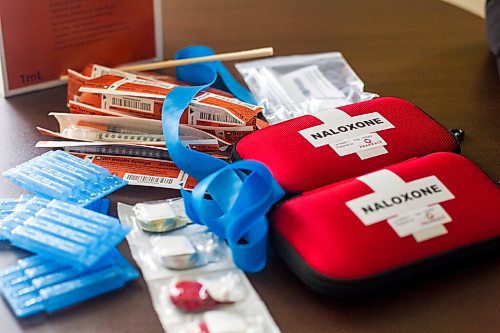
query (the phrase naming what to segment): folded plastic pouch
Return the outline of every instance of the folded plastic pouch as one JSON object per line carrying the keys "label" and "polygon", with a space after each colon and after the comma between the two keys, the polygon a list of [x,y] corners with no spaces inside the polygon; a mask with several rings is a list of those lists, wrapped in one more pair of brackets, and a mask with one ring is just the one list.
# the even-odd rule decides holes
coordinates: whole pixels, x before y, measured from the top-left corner
{"label": "folded plastic pouch", "polygon": [[342,180],[361,175],[367,172],[412,158],[435,152],[459,152],[458,141],[453,134],[426,114],[418,107],[402,99],[385,97],[322,111],[315,116],[307,115],[273,125],[250,134],[239,140],[233,149],[233,159],[257,160],[265,164],[282,187],[289,192],[301,192],[313,189]]}
{"label": "folded plastic pouch", "polygon": [[297,275],[312,288],[323,293],[352,294],[384,285],[403,276],[407,277],[425,267],[434,264],[440,265],[445,261],[491,246],[498,246],[500,238],[500,222],[497,209],[500,205],[500,189],[478,167],[462,156],[450,153],[435,153],[424,157],[412,159],[371,173],[306,192],[278,205],[271,214],[272,240],[278,253]]}
{"label": "folded plastic pouch", "polygon": [[69,265],[56,262],[39,255],[35,255],[18,260],[17,265],[0,271],[0,290],[4,298],[18,317],[25,317],[43,311],[52,312],[121,287],[127,282],[138,277],[138,273],[117,250],[113,249],[104,259],[91,268],[80,271]]}

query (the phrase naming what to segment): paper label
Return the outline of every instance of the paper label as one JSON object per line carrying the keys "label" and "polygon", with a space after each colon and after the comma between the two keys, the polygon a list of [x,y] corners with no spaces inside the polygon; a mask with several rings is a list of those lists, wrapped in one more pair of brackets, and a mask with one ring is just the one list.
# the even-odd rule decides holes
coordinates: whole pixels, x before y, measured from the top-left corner
{"label": "paper label", "polygon": [[[429,176],[406,183],[394,173],[386,169],[356,178],[365,183],[373,189],[373,193],[346,202],[346,204],[357,217],[367,226],[386,220],[401,238],[413,234],[417,240],[417,234],[426,229],[437,227],[435,231],[437,236],[443,234],[443,224],[451,222],[451,218],[439,203],[456,198],[436,176]],[[429,239],[431,233],[421,239]]]}
{"label": "paper label", "polygon": [[188,120],[188,125],[197,126],[216,126],[222,124],[232,126],[240,126],[244,125],[244,122],[223,111],[204,111],[194,107],[191,107],[189,111]]}
{"label": "paper label", "polygon": [[174,189],[179,189],[184,183],[188,176],[176,166],[173,162],[144,158],[116,156],[81,154],[75,153],[75,155],[107,169],[113,174],[129,182],[130,185],[147,186]]}
{"label": "paper label", "polygon": [[86,81],[84,84],[78,91],[81,92],[100,94],[108,94],[150,98],[165,98],[166,95],[176,87],[176,85],[170,84],[163,82],[139,79],[128,78],[112,75],[105,75]]}
{"label": "paper label", "polygon": [[297,103],[303,102],[304,100],[312,98],[317,99],[345,98],[344,94],[329,81],[322,73],[317,65],[312,65],[297,70],[282,76],[279,78],[281,83],[292,99]]}
{"label": "paper label", "polygon": [[387,221],[393,228],[400,237],[411,235],[417,231],[433,227],[437,225],[442,225],[452,221],[452,220],[448,213],[439,205],[434,205],[429,207],[425,207],[417,210],[388,219]]}
{"label": "paper label", "polygon": [[332,147],[337,153],[339,156],[343,156],[354,153],[383,146],[387,144],[378,134],[373,133],[351,139],[340,141],[333,144]]}
{"label": "paper label", "polygon": [[146,113],[153,114],[155,111],[155,101],[151,99],[135,97],[108,95],[104,94],[102,97],[102,108],[106,110],[110,110],[125,111],[129,110],[138,111],[142,113]]}
{"label": "paper label", "polygon": [[316,148],[326,145],[330,145],[339,156],[343,156],[373,149],[378,154],[365,154],[359,157],[363,159],[376,156],[388,151],[380,148],[387,144],[377,133],[377,132],[393,128],[395,127],[385,118],[377,112],[370,113],[352,117],[340,110],[335,109],[318,113],[316,117],[322,120],[324,124],[298,131],[302,136]]}
{"label": "paper label", "polygon": [[254,123],[257,115],[264,108],[258,106],[243,102],[237,99],[218,95],[210,93],[204,93],[199,96],[195,97],[191,104],[196,109],[202,111],[217,112],[217,111],[226,113],[234,118],[238,121],[237,123],[247,124]]}

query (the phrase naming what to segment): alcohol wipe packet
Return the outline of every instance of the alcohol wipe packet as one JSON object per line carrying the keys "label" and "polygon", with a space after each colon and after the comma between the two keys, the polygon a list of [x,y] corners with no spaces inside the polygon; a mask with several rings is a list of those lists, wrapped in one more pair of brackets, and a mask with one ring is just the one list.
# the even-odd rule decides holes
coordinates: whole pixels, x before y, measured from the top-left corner
{"label": "alcohol wipe packet", "polygon": [[42,255],[55,261],[63,262],[80,269],[84,269],[95,264],[108,253],[123,239],[130,229],[126,226],[122,226],[117,219],[112,217],[60,201],[34,197],[23,205],[18,207],[13,213],[2,221],[0,225],[0,234],[11,242],[14,246]]}
{"label": "alcohol wipe packet", "polygon": [[125,283],[139,277],[138,273],[117,250],[113,249],[105,258],[91,268],[81,271],[69,265],[55,261],[39,255],[34,255],[18,260],[16,265],[0,271],[0,290],[4,298],[17,317],[25,317],[42,311],[52,312],[122,287]]}
{"label": "alcohol wipe packet", "polygon": [[18,186],[36,194],[42,197],[59,200],[82,206],[87,205],[105,196],[126,185],[127,182],[116,176],[110,174],[108,170],[99,166],[62,151],[57,150],[48,152],[32,159],[13,168],[4,172],[3,176],[11,181]]}

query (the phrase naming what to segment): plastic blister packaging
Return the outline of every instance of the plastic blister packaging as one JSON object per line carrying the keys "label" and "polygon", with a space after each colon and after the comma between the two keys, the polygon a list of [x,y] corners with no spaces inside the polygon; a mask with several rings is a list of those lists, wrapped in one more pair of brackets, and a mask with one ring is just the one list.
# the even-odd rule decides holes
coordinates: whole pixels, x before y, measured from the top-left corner
{"label": "plastic blister packaging", "polygon": [[110,200],[106,198],[102,198],[102,199],[97,200],[90,203],[83,207],[85,208],[92,211],[103,214],[108,215],[110,204]]}
{"label": "plastic blister packaging", "polygon": [[63,261],[81,269],[91,266],[104,256],[125,237],[130,228],[121,225],[117,219],[103,214],[97,213],[87,209],[67,203],[55,200],[50,201],[39,197],[34,197],[23,205],[17,208],[15,212],[3,220],[0,229],[2,236],[8,239],[15,246],[47,257],[57,261]]}
{"label": "plastic blister packaging", "polygon": [[[153,233],[144,231],[136,214],[136,207],[118,203],[118,215],[122,224],[131,227],[131,232],[126,236],[134,258],[141,267],[143,275],[146,280],[176,276],[181,270],[219,270],[226,267],[234,267],[232,261],[229,250],[222,240],[221,240],[204,226],[189,223],[186,227],[162,233]],[[178,206],[179,211],[173,219],[182,218],[187,218],[182,206]],[[172,200],[179,201],[182,205],[182,200]]]}
{"label": "plastic blister packaging", "polygon": [[39,255],[34,255],[18,260],[17,265],[0,271],[0,289],[4,298],[18,317],[25,317],[42,311],[51,312],[122,287],[125,283],[138,277],[138,273],[117,250],[113,249],[105,258],[91,268],[80,271],[69,265],[54,261]]}
{"label": "plastic blister packaging", "polygon": [[62,151],[51,151],[46,153],[4,172],[3,176],[11,181],[16,185],[43,197],[64,201],[83,206],[87,205],[126,185],[127,182],[116,176],[110,174],[108,170],[104,168],[86,161]]}
{"label": "plastic blister packaging", "polygon": [[176,278],[155,280],[150,283],[150,289],[159,291],[153,294],[153,303],[162,323],[170,332],[208,332],[215,333],[232,332],[251,333],[263,332],[280,332],[269,315],[264,305],[260,300],[243,273],[236,269],[230,269],[214,272],[193,274],[189,273],[180,275]]}
{"label": "plastic blister packaging", "polygon": [[7,216],[1,221],[0,226],[0,236],[5,239],[9,239],[10,241],[12,231],[16,226],[20,225],[46,206],[50,201],[50,200],[35,196],[27,201],[21,204],[17,205],[15,209]]}
{"label": "plastic blister packaging", "polygon": [[206,265],[217,261],[224,257],[226,253],[223,243],[216,235],[208,231],[197,232],[197,233],[166,236],[160,237],[156,236],[151,238],[152,252],[156,261],[165,267],[177,270],[189,269]]}
{"label": "plastic blister packaging", "polygon": [[264,106],[263,114],[268,121],[273,124],[307,114],[314,114],[322,110],[341,106],[371,99],[379,95],[364,91],[364,84],[339,52],[277,57],[240,63],[235,65],[260,105]]}
{"label": "plastic blister packaging", "polygon": [[[4,219],[9,216],[14,212],[17,207],[25,203],[33,197],[32,195],[23,194],[18,198],[0,198],[0,224],[3,219]],[[0,235],[0,239],[2,239],[1,237]]]}
{"label": "plastic blister packaging", "polygon": [[[118,214],[122,224],[130,226],[132,230],[127,236],[132,255],[140,267],[149,289],[154,307],[165,330],[169,332],[202,333],[274,333],[280,331],[265,306],[243,272],[235,268],[228,246],[202,225],[190,224],[183,228],[163,233],[153,233],[144,231],[138,219],[137,214],[141,215],[141,209],[148,206],[134,206],[118,203]],[[181,200],[177,200],[178,210],[174,215],[186,217]]]}
{"label": "plastic blister packaging", "polygon": [[140,203],[136,204],[133,209],[136,220],[141,229],[148,232],[163,232],[172,231],[183,227],[190,223],[189,219],[185,214],[183,202],[182,198],[177,198],[173,199],[170,199]]}
{"label": "plastic blister packaging", "polygon": [[229,271],[225,272],[218,272],[210,274],[193,277],[185,276],[173,279],[170,283],[168,287],[164,286],[164,293],[168,294],[168,298],[171,304],[175,306],[176,308],[186,312],[199,312],[214,309],[221,305],[232,304],[244,301],[247,294],[242,280],[237,271]]}

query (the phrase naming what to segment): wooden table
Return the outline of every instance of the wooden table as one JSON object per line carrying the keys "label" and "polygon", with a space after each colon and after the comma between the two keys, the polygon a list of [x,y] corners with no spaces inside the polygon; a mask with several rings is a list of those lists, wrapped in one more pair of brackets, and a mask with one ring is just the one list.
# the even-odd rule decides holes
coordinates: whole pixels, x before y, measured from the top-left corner
{"label": "wooden table", "polygon": [[[366,90],[385,96],[398,96],[416,103],[448,128],[463,128],[467,132],[462,153],[477,163],[494,181],[499,179],[498,113],[500,104],[500,82],[485,41],[484,20],[436,0],[405,1],[395,0],[366,1],[222,1],[169,0],[164,2],[166,53],[169,58],[177,48],[190,44],[207,44],[221,52],[273,45],[277,55],[308,53],[340,50],[366,84]],[[346,303],[320,297],[306,289],[280,261],[272,256],[265,271],[249,276],[283,332],[500,332],[500,264],[496,258],[485,259],[421,281],[403,291],[374,300]],[[138,280],[123,289],[51,315],[41,315],[17,321],[4,302],[0,302],[0,332],[162,332],[161,327],[154,311],[144,281]],[[55,122],[47,117],[49,111],[65,111],[65,88],[62,87],[0,101],[0,172],[43,153],[33,145],[42,138],[35,130],[36,125],[55,128]],[[131,187],[127,187],[111,195],[112,201],[134,202],[177,195],[176,191]],[[2,243],[0,247],[0,267],[12,264],[21,253]],[[0,197],[19,195],[20,190],[4,179],[0,179]],[[121,244],[120,249],[130,258],[127,244]]]}

